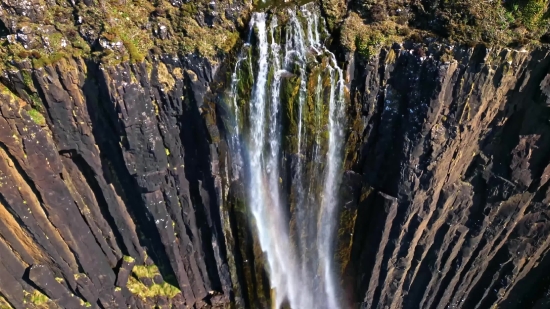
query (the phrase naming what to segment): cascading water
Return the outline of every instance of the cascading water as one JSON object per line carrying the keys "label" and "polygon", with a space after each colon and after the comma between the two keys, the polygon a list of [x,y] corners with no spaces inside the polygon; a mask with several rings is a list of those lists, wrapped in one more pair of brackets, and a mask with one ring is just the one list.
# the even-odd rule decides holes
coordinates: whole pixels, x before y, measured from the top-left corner
{"label": "cascading water", "polygon": [[340,309],[339,286],[333,263],[338,198],[337,193],[341,178],[342,151],[344,138],[345,109],[343,72],[337,65],[334,55],[322,45],[322,23],[316,8],[311,3],[296,9],[290,9],[280,14],[254,13],[251,20],[249,41],[237,59],[231,85],[231,103],[234,109],[237,128],[233,131],[232,147],[239,164],[244,163],[248,197],[247,204],[252,215],[259,242],[266,258],[271,287],[275,292],[274,307],[279,309],[285,301],[294,309]]}

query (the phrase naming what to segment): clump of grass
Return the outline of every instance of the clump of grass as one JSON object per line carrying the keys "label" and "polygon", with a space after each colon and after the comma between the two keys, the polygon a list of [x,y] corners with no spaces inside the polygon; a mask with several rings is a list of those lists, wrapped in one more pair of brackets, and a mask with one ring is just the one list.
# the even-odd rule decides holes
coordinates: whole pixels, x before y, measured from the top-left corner
{"label": "clump of grass", "polygon": [[31,108],[28,112],[29,115],[33,121],[34,122],[39,125],[42,126],[46,125],[46,121],[43,115],[37,110],[33,108]]}

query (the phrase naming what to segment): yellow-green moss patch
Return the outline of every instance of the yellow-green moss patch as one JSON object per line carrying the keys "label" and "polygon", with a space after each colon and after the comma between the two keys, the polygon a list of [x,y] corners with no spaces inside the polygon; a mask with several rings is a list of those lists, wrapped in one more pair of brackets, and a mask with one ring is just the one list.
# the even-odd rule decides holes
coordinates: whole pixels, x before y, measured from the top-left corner
{"label": "yellow-green moss patch", "polygon": [[133,267],[132,272],[133,274],[139,278],[153,278],[157,275],[160,275],[159,268],[155,265],[149,265],[151,266],[143,265],[137,265]]}
{"label": "yellow-green moss patch", "polygon": [[36,306],[42,306],[51,300],[48,297],[39,291],[35,290],[31,293],[25,291],[25,300],[35,305]]}
{"label": "yellow-green moss patch", "polygon": [[154,284],[150,287],[148,287],[134,277],[130,277],[127,286],[130,291],[131,292],[136,295],[143,299],[147,298],[151,298],[161,296],[172,298],[181,292],[178,288],[165,282],[161,284]]}
{"label": "yellow-green moss patch", "polygon": [[124,256],[123,259],[124,262],[131,263],[135,261],[135,259],[133,257],[129,256]]}
{"label": "yellow-green moss patch", "polygon": [[0,295],[0,309],[13,309],[13,308],[4,297]]}
{"label": "yellow-green moss patch", "polygon": [[28,112],[29,115],[33,121],[34,122],[39,125],[42,126],[46,125],[46,121],[43,115],[37,110],[33,108],[31,108]]}

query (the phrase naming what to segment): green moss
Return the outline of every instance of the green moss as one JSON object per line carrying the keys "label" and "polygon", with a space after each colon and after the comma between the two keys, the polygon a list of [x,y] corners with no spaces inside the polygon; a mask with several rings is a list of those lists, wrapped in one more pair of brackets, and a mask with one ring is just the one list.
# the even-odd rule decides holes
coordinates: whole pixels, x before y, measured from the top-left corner
{"label": "green moss", "polygon": [[165,282],[158,284],[154,284],[148,287],[134,277],[130,277],[127,286],[130,291],[135,295],[143,299],[156,297],[161,296],[169,298],[172,298],[182,292],[178,288]]}
{"label": "green moss", "polygon": [[37,108],[41,108],[42,106],[42,102],[37,93],[33,93],[29,95],[31,96],[30,97],[32,102],[32,106]]}
{"label": "green moss", "polygon": [[170,150],[167,148],[165,148],[165,152],[166,156],[170,156]]}
{"label": "green moss", "polygon": [[135,265],[132,270],[132,273],[139,278],[153,278],[157,275],[160,275],[159,268],[155,265],[149,265],[151,266],[145,265]]}
{"label": "green moss", "polygon": [[64,39],[64,37],[61,33],[55,32],[57,33],[53,33],[47,38],[49,39],[50,47],[56,50],[57,50],[61,49],[63,44],[62,43]]}
{"label": "green moss", "polygon": [[353,245],[352,238],[353,240],[352,234],[354,230],[357,217],[357,210],[344,209],[340,216],[338,232],[338,239],[339,247],[336,253],[336,257],[341,267],[341,273],[343,273],[347,266],[350,260],[352,245]]}
{"label": "green moss", "polygon": [[30,302],[36,306],[42,306],[49,302],[50,300],[48,297],[39,291],[35,289],[32,293],[24,292],[25,294],[26,301]]}
{"label": "green moss", "polygon": [[[25,26],[33,31],[32,42],[27,46],[34,46],[34,50],[26,50],[22,43],[8,44],[0,44],[0,69],[6,69],[21,61],[31,60],[35,68],[47,66],[54,62],[58,53],[78,57],[90,58],[94,56],[89,45],[80,34],[83,27],[89,33],[113,43],[123,42],[124,48],[106,51],[100,58],[108,65],[113,65],[124,61],[143,62],[147,54],[154,48],[157,54],[164,53],[176,54],[197,53],[208,58],[214,62],[221,56],[229,54],[238,43],[240,34],[237,28],[244,27],[249,17],[249,5],[242,11],[237,21],[228,20],[224,14],[219,14],[214,23],[208,27],[204,26],[204,14],[210,10],[208,2],[189,2],[177,8],[167,1],[132,0],[124,1],[115,1],[101,0],[90,6],[80,2],[74,6],[68,6],[63,2],[54,2],[43,8],[44,16],[35,23],[22,16],[8,16],[9,22],[18,28]],[[217,12],[222,12],[231,5],[231,2],[219,2]],[[168,36],[162,39],[155,35],[159,30],[159,26]],[[46,25],[53,26],[46,34],[38,30]],[[38,53],[38,57],[33,56],[33,52]]]}
{"label": "green moss", "polygon": [[42,126],[46,125],[46,121],[43,115],[37,110],[33,108],[31,108],[28,112],[29,115],[33,121],[34,122],[39,125]]}
{"label": "green moss", "polygon": [[77,273],[79,274],[74,274],[74,276],[75,280],[79,280],[80,278],[84,278],[87,276],[83,273]]}
{"label": "green moss", "polygon": [[83,301],[85,300],[80,299],[80,305],[84,307],[88,307],[87,308],[91,307],[91,304],[88,302]]}
{"label": "green moss", "polygon": [[133,257],[129,256],[123,256],[123,261],[128,263],[132,263],[136,260]]}
{"label": "green moss", "polygon": [[355,51],[360,55],[366,59],[369,59],[376,54],[377,50],[383,45],[401,41],[404,39],[403,33],[405,33],[402,29],[409,29],[405,26],[397,24],[390,20],[367,25],[356,13],[351,13],[346,19],[342,26],[340,41],[343,47],[350,51]]}
{"label": "green moss", "polygon": [[13,308],[4,297],[0,295],[0,309],[11,309]]}
{"label": "green moss", "polygon": [[39,57],[32,60],[33,67],[36,69],[39,68],[53,64],[58,61],[69,56],[63,52],[54,52],[56,53],[48,54],[39,54]]}
{"label": "green moss", "polygon": [[21,74],[23,79],[23,82],[27,88],[28,89],[34,89],[34,84],[30,72],[26,70],[21,70]]}
{"label": "green moss", "polygon": [[[199,25],[194,18],[188,17],[183,17],[182,25],[182,29],[186,34],[186,36],[182,38],[181,44],[184,52],[197,52],[209,58],[214,59],[219,53],[226,54],[231,51],[238,41],[239,37],[238,33],[217,27],[211,28],[204,28]],[[208,37],[208,40],[203,39]]]}
{"label": "green moss", "polygon": [[137,63],[141,62],[145,59],[145,55],[140,52],[136,46],[132,41],[125,39],[127,40],[123,40],[123,43],[129,54],[130,58],[130,59],[133,63]]}
{"label": "green moss", "polygon": [[346,12],[346,2],[342,0],[325,0],[321,2],[322,8],[327,18],[327,23],[330,30],[334,30],[337,24],[339,23]]}
{"label": "green moss", "polygon": [[284,78],[281,82],[281,100],[288,103],[283,106],[283,118],[284,126],[283,124],[284,131],[283,133],[286,138],[285,141],[285,148],[289,150],[292,153],[296,153],[298,149],[298,138],[299,104],[298,104],[300,88],[300,77],[298,76],[288,78]]}

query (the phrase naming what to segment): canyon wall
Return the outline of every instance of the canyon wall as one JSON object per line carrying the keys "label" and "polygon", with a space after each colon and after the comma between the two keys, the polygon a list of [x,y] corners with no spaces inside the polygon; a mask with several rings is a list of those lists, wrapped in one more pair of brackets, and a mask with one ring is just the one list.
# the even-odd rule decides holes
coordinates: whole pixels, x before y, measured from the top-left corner
{"label": "canyon wall", "polygon": [[[71,54],[38,66],[36,61],[22,60],[2,69],[0,83],[0,308],[269,308],[272,295],[261,249],[246,204],[245,183],[232,173],[229,119],[233,116],[227,98],[234,56],[216,62],[198,55],[178,56],[149,53],[144,59],[109,63]],[[550,56],[547,48],[515,49],[406,41],[369,50],[369,57],[334,47],[340,64],[345,68],[349,90],[344,177],[340,190],[336,257],[345,308],[548,308],[550,304],[550,207]]]}

